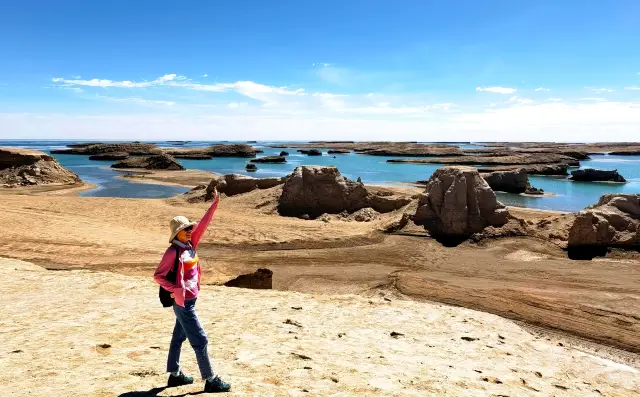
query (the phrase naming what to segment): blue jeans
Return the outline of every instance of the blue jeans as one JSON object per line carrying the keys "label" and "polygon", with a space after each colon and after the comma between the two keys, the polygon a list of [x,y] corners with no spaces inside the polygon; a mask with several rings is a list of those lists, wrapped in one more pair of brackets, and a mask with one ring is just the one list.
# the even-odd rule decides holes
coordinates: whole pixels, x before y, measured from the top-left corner
{"label": "blue jeans", "polygon": [[176,321],[172,337],[168,355],[167,368],[167,372],[177,372],[180,367],[180,356],[182,343],[188,338],[191,345],[194,350],[202,378],[207,379],[214,376],[212,366],[207,351],[208,339],[195,311],[195,305],[196,299],[186,300],[184,308],[174,303],[173,308],[176,317]]}

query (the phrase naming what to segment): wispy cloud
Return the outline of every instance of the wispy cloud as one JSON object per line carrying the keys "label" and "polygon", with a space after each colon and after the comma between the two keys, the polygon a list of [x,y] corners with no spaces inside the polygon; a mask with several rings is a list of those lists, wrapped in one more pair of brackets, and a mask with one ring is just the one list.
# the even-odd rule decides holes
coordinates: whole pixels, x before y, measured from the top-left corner
{"label": "wispy cloud", "polygon": [[563,99],[559,98],[552,97],[547,99],[548,102],[561,102],[562,100]]}
{"label": "wispy cloud", "polygon": [[598,97],[586,97],[582,98],[579,99],[586,101],[602,102],[607,101],[605,98]]}
{"label": "wispy cloud", "polygon": [[88,80],[56,78],[52,78],[52,82],[65,86],[80,86],[97,87],[108,88],[112,87],[125,88],[144,88],[164,84],[170,81],[176,80],[179,77],[175,74],[168,74],[158,78],[158,79],[152,81],[134,82],[126,80],[124,81],[114,81],[106,79],[94,79]]}
{"label": "wispy cloud", "polygon": [[203,77],[208,77],[208,74],[204,74]]}
{"label": "wispy cloud", "polygon": [[546,92],[551,91],[551,89],[542,87],[538,87],[540,88],[537,88],[533,91],[540,92]]}
{"label": "wispy cloud", "polygon": [[606,88],[598,88],[588,87],[584,87],[585,89],[590,90],[597,93],[610,93],[615,91],[614,89]]}
{"label": "wispy cloud", "polygon": [[127,102],[142,105],[148,106],[152,105],[154,106],[158,105],[165,106],[172,106],[177,103],[172,101],[158,100],[153,100],[136,97],[126,97],[122,98],[99,95],[96,95],[96,98],[108,101],[115,102]]}
{"label": "wispy cloud", "polygon": [[526,98],[521,98],[517,96],[514,96],[509,99],[509,102],[511,102],[519,104],[532,104],[534,101],[532,99]]}
{"label": "wispy cloud", "polygon": [[486,92],[502,94],[511,94],[517,92],[517,89],[513,88],[501,87],[476,87],[476,91],[479,92]]}
{"label": "wispy cloud", "polygon": [[627,86],[623,88],[626,90],[640,90],[640,86]]}

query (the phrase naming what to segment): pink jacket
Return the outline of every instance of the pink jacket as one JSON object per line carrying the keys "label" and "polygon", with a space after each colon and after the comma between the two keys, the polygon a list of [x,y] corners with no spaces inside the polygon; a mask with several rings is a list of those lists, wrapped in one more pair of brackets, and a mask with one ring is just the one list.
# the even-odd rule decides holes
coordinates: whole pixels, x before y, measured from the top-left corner
{"label": "pink jacket", "polygon": [[[184,307],[185,296],[184,281],[184,272],[182,259],[179,260],[178,271],[175,284],[165,278],[167,273],[173,269],[177,252],[174,248],[169,247],[165,252],[160,263],[157,268],[154,274],[154,278],[157,283],[165,289],[173,293],[176,304]],[[191,242],[194,249],[196,249],[200,241],[213,217],[218,205],[219,200],[218,196],[213,202],[200,221],[194,227],[191,236]],[[198,274],[198,289],[200,289],[200,282],[202,270],[199,262],[197,266]]]}

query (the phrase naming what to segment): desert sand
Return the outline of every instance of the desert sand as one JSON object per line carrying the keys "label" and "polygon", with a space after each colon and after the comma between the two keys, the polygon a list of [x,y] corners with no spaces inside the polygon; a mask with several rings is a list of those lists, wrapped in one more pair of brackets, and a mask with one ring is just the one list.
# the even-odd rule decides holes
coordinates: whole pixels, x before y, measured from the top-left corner
{"label": "desert sand", "polygon": [[[437,301],[477,309],[621,349],[623,358],[635,362],[640,348],[640,273],[638,255],[627,253],[586,261],[569,261],[560,235],[569,227],[573,215],[514,209],[511,214],[524,223],[533,225],[540,237],[515,237],[487,238],[476,243],[468,242],[454,248],[445,247],[425,235],[424,230],[410,227],[394,235],[382,233],[384,226],[398,217],[397,213],[382,214],[370,222],[357,222],[335,216],[328,219],[307,221],[275,215],[275,206],[281,187],[277,187],[223,199],[212,225],[201,244],[200,255],[209,267],[206,283],[220,284],[241,274],[265,267],[274,271],[274,289],[313,293],[365,294],[380,291],[388,291],[408,299]],[[4,196],[0,203],[0,223],[14,225],[3,233],[6,244],[0,245],[0,256],[30,261],[51,269],[87,269],[150,276],[166,246],[168,220],[179,213],[198,220],[208,204],[189,204],[179,198],[165,200],[67,197]]]}
{"label": "desert sand", "polygon": [[[311,295],[291,292],[247,290],[223,287],[205,286],[198,301],[199,316],[208,333],[216,370],[232,383],[234,396],[499,396],[635,396],[640,386],[640,373],[636,368],[616,363],[530,333],[512,322],[490,314],[437,304],[397,300],[393,296]],[[0,303],[4,309],[0,324],[0,396],[98,396],[102,397],[181,396],[200,393],[202,382],[178,388],[166,389],[165,360],[174,319],[170,309],[163,309],[157,300],[157,287],[150,278],[84,270],[48,271],[29,263],[1,260],[0,265],[12,283],[2,283]],[[191,348],[186,343],[183,347],[183,369],[197,377],[197,368]]]}
{"label": "desert sand", "polygon": [[[488,229],[457,247],[446,247],[412,224],[393,234],[382,232],[404,212],[415,212],[417,202],[402,210],[375,215],[367,222],[358,222],[351,216],[325,215],[315,220],[278,216],[276,208],[282,185],[229,197],[224,195],[213,222],[198,249],[206,270],[200,312],[215,348],[211,350],[220,370],[233,382],[235,395],[449,395],[453,396],[494,395],[635,395],[640,379],[640,254],[615,250],[605,257],[575,262],[567,257],[567,234],[576,214],[513,208],[507,226]],[[0,395],[126,396],[181,396],[199,391],[202,385],[165,390],[164,362],[173,316],[158,305],[157,290],[151,276],[167,244],[168,220],[179,213],[198,220],[209,203],[189,203],[183,195],[168,199],[75,198],[73,189],[43,192],[36,187],[16,195],[8,188],[0,201],[0,223],[7,225],[0,248],[0,266],[13,280],[0,286],[5,313],[0,340],[6,351],[0,360]],[[137,172],[132,181],[197,186],[211,180],[211,173],[184,171]],[[260,292],[221,287],[226,281],[259,268],[272,269],[274,291]],[[370,191],[415,196],[422,188],[368,186]],[[185,367],[195,374],[194,356],[187,353]]]}

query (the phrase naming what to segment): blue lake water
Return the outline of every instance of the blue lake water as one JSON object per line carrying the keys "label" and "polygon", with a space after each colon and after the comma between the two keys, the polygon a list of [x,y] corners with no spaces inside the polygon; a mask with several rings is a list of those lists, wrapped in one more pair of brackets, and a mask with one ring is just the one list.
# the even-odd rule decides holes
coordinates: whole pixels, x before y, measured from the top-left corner
{"label": "blue lake water", "polygon": [[[391,158],[353,154],[326,155],[326,148],[323,156],[311,157],[297,153],[296,149],[277,149],[265,147],[279,142],[258,142],[255,146],[264,150],[264,156],[278,154],[283,150],[290,153],[286,164],[258,164],[259,171],[252,173],[245,172],[245,167],[250,159],[236,158],[216,158],[209,160],[179,160],[186,168],[206,170],[221,174],[236,173],[258,177],[283,176],[292,172],[297,165],[334,165],[346,176],[352,179],[360,178],[367,184],[404,184],[427,179],[441,165],[433,164],[390,164],[385,161]],[[607,193],[640,193],[640,156],[622,156],[594,155],[591,160],[581,161],[581,168],[617,169],[630,183],[624,184],[572,182],[564,178],[533,176],[529,177],[533,186],[555,194],[551,197],[525,197],[518,195],[498,192],[499,200],[506,204],[533,208],[570,211],[576,211],[597,202],[601,195]],[[111,161],[90,161],[87,156],[69,155],[54,155],[61,164],[79,175],[84,181],[97,185],[99,189],[83,192],[83,196],[142,198],[166,198],[185,192],[186,188],[158,185],[133,183],[126,180],[114,179],[120,173],[109,168]],[[54,149],[61,149],[76,141],[0,141],[0,146],[13,146],[30,148],[47,152]],[[217,142],[192,142],[182,145],[177,145],[166,142],[153,142],[162,147],[205,147]],[[481,145],[461,144],[463,148],[482,147]]]}

